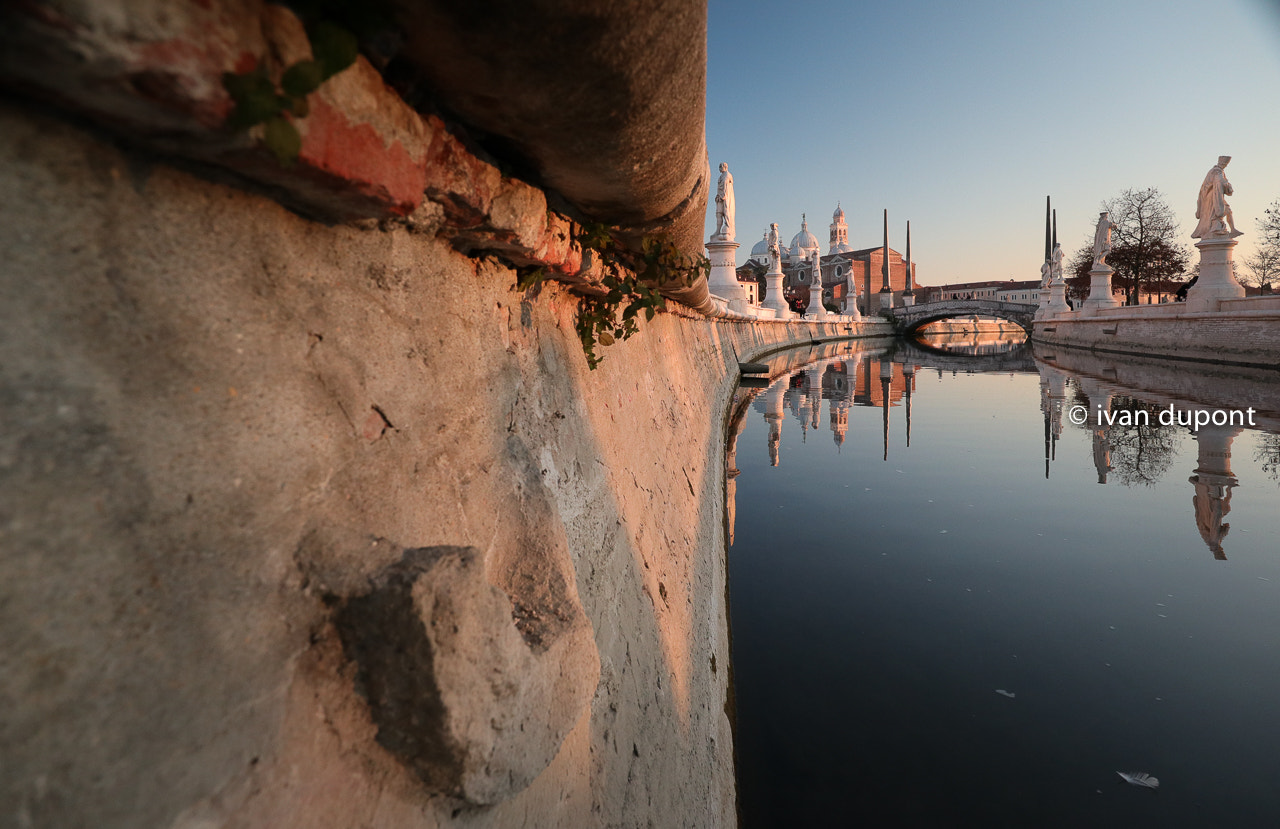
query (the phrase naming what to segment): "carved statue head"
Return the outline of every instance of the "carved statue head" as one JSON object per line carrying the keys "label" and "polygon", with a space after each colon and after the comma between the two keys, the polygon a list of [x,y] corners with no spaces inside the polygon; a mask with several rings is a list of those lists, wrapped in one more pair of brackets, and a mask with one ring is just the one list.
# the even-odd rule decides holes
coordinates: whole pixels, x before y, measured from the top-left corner
{"label": "carved statue head", "polygon": [[719,166],[719,171],[723,173],[728,171],[728,166],[726,162],[721,162]]}
{"label": "carved statue head", "polygon": [[1219,156],[1217,166],[1220,168],[1225,168],[1228,164],[1231,159],[1231,156]]}

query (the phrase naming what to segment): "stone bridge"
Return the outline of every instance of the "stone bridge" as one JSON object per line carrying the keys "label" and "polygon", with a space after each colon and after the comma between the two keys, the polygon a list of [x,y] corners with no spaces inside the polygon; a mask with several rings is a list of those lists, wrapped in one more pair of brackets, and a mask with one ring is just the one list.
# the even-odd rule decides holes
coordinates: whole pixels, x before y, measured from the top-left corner
{"label": "stone bridge", "polygon": [[973,299],[967,300],[953,299],[894,308],[891,315],[900,333],[909,334],[932,322],[955,317],[978,316],[994,317],[1014,322],[1030,334],[1034,315],[1037,308],[1036,304],[1008,302],[990,299]]}

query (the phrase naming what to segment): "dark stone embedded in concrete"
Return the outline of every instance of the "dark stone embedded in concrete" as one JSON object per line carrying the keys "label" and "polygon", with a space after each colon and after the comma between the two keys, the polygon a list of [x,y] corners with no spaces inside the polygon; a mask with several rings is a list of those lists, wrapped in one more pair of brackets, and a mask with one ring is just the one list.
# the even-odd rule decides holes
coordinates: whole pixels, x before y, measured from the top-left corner
{"label": "dark stone embedded in concrete", "polygon": [[[367,701],[377,729],[377,742],[403,762],[432,791],[483,805],[498,802],[525,788],[552,761],[563,740],[584,711],[597,683],[598,661],[580,606],[562,581],[535,579],[543,587],[512,598],[486,580],[480,552],[470,547],[438,546],[405,550],[401,558],[376,575],[368,592],[339,601],[334,619],[348,657],[357,667],[357,690]],[[556,594],[559,609],[548,614],[546,590]]]}

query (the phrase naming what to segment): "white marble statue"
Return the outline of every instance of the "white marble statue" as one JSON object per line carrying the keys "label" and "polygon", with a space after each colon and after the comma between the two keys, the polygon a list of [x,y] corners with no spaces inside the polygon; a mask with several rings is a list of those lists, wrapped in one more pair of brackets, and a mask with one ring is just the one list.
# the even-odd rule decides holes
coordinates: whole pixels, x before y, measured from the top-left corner
{"label": "white marble statue", "polygon": [[1095,233],[1093,248],[1093,268],[1101,268],[1106,267],[1105,258],[1112,250],[1111,235],[1113,230],[1119,226],[1110,218],[1108,211],[1104,211],[1100,213]]}
{"label": "white marble statue", "polygon": [[716,198],[716,230],[713,238],[728,241],[735,240],[735,205],[732,174],[728,172],[728,164],[723,162],[719,166],[720,173]]}
{"label": "white marble statue", "polygon": [[1200,189],[1195,216],[1199,221],[1191,236],[1195,238],[1202,238],[1228,236],[1233,237],[1243,234],[1234,227],[1231,209],[1225,200],[1226,196],[1233,195],[1233,190],[1225,175],[1225,168],[1232,157],[1220,156],[1216,165],[1209,170]]}
{"label": "white marble statue", "polygon": [[1059,243],[1054,243],[1051,258],[1051,281],[1063,281],[1063,262],[1064,254]]}
{"label": "white marble statue", "polygon": [[781,268],[780,237],[778,223],[771,223],[768,238],[768,249],[770,272],[780,272]]}
{"label": "white marble statue", "polygon": [[1046,259],[1041,268],[1041,275],[1040,288],[1044,289],[1048,287],[1050,283],[1052,274],[1052,268],[1050,260]]}

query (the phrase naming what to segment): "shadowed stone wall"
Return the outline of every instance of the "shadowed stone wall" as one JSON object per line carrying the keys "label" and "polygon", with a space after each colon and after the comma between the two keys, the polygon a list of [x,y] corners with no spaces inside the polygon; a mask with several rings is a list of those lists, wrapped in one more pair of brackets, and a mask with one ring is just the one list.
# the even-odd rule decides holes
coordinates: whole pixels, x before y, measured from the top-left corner
{"label": "shadowed stone wall", "polygon": [[368,230],[309,222],[272,202],[133,155],[58,121],[6,104],[0,112],[0,257],[0,634],[3,638],[0,813],[6,825],[131,827],[728,825],[734,812],[727,687],[720,419],[731,382],[732,351],[708,322],[663,314],[589,373],[571,324],[576,301],[554,285],[521,296],[508,266],[459,254],[421,223]]}
{"label": "shadowed stone wall", "polygon": [[1,818],[5,825],[127,827],[725,826],[734,822],[725,595],[723,419],[739,361],[799,341],[850,335],[847,325],[715,323],[690,312],[661,314],[589,372],[572,326],[577,299],[555,283],[516,294],[514,270],[491,257],[460,254],[444,230],[445,210],[430,202],[410,221],[365,226],[320,224],[260,196],[201,178],[11,101],[0,107],[0,555]]}

